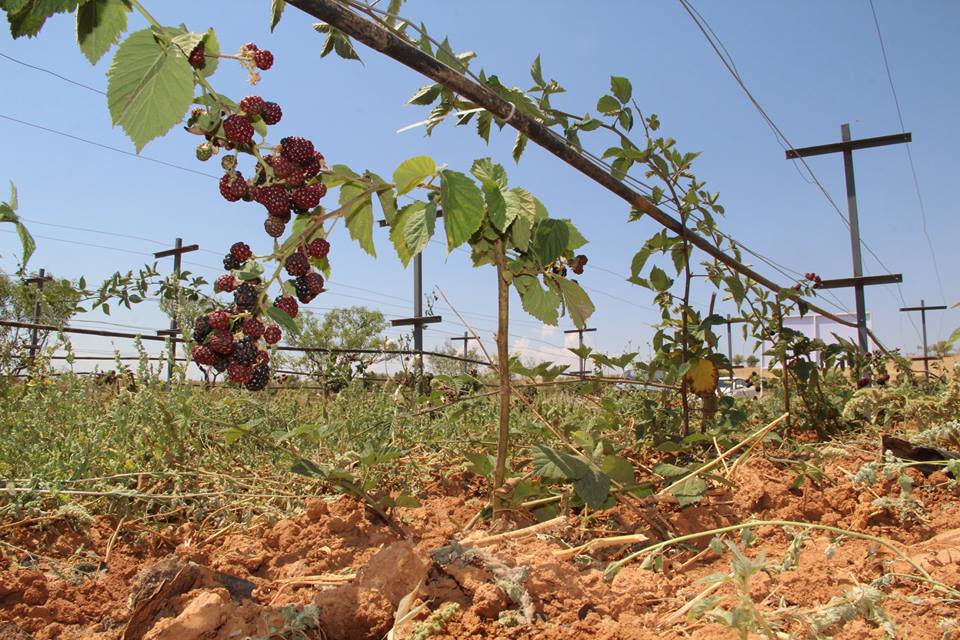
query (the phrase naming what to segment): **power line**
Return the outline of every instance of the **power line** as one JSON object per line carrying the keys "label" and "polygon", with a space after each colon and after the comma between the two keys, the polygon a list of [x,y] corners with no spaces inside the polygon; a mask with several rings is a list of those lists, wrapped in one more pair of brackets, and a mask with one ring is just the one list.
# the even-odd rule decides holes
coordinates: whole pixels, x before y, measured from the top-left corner
{"label": "power line", "polygon": [[10,61],[22,66],[51,75],[59,79],[98,94],[106,96],[105,92],[101,90],[71,79],[53,71],[42,67],[31,64],[0,52],[0,56]]}

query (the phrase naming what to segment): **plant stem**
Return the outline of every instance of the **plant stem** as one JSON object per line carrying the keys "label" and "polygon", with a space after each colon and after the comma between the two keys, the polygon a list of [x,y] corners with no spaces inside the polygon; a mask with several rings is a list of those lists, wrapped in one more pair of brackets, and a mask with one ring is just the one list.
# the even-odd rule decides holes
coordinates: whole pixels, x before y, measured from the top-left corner
{"label": "plant stem", "polygon": [[158,28],[162,28],[160,24],[146,9],[138,0],[130,0],[131,6],[135,8],[153,27]]}
{"label": "plant stem", "polygon": [[498,290],[498,326],[496,338],[498,357],[497,367],[499,376],[499,424],[496,463],[491,498],[494,513],[500,505],[498,490],[503,484],[505,479],[506,463],[509,441],[509,424],[511,391],[510,384],[508,331],[509,311],[509,283],[507,279],[507,270],[504,239],[500,238],[496,241],[494,249]]}

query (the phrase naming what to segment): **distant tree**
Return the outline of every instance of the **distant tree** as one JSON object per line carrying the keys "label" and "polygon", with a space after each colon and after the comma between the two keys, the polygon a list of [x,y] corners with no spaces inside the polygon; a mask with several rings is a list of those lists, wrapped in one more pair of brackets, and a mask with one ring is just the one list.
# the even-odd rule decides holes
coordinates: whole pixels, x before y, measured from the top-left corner
{"label": "distant tree", "polygon": [[930,346],[929,348],[937,357],[942,358],[952,355],[953,351],[953,345],[950,341],[942,340]]}
{"label": "distant tree", "polygon": [[[427,355],[426,362],[428,370],[436,375],[445,375],[454,376],[462,374],[465,366],[468,373],[478,369],[476,364],[465,363],[449,358]],[[445,344],[432,349],[435,353],[459,357],[463,357],[462,347],[458,347],[451,344]],[[467,358],[474,360],[484,360],[482,354],[473,349],[468,349]]]}
{"label": "distant tree", "polygon": [[[15,322],[33,322],[35,306],[39,298],[40,305],[39,322],[44,325],[63,326],[76,312],[81,296],[70,280],[54,278],[44,283],[41,296],[38,287],[0,271],[0,319]],[[25,357],[32,337],[30,329],[0,326],[0,371],[7,375],[14,375],[26,369],[29,364]],[[47,345],[52,330],[39,330],[37,340],[40,350]]]}
{"label": "distant tree", "polygon": [[748,367],[756,367],[759,363],[759,358],[755,355],[752,354],[746,357],[745,362]]}
{"label": "distant tree", "polygon": [[741,354],[734,354],[732,361],[733,365],[737,366],[741,366],[744,364],[745,360],[744,356]]}

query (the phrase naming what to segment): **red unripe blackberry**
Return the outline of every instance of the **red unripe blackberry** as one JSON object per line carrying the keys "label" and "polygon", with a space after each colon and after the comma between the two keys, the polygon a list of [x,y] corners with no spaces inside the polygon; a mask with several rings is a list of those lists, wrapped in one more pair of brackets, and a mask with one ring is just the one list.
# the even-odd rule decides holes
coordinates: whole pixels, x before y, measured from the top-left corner
{"label": "red unripe blackberry", "polygon": [[311,241],[307,247],[307,251],[310,257],[321,259],[326,257],[329,253],[330,245],[326,239],[322,238],[318,238]]}
{"label": "red unripe blackberry", "polygon": [[194,341],[201,344],[207,337],[211,333],[212,329],[207,320],[206,316],[200,316],[195,320],[192,333]]}
{"label": "red unripe blackberry", "polygon": [[265,364],[269,362],[269,355],[267,351],[263,350],[259,350],[257,356],[256,364]]}
{"label": "red unripe blackberry", "polygon": [[201,43],[193,49],[188,58],[189,64],[196,69],[201,69],[205,68],[205,46]]}
{"label": "red unripe blackberry", "polygon": [[230,249],[230,254],[238,261],[242,263],[250,259],[253,254],[249,245],[243,242],[235,242]]}
{"label": "red unripe blackberry", "polygon": [[265,207],[270,215],[279,216],[290,211],[290,198],[285,188],[280,185],[269,185],[271,186],[259,187],[254,194],[254,199]]}
{"label": "red unripe blackberry", "polygon": [[291,221],[292,215],[290,210],[288,210],[278,215],[272,215],[268,217],[275,217],[281,222],[285,224]]}
{"label": "red unripe blackberry", "polygon": [[239,384],[244,384],[249,382],[252,377],[252,367],[236,362],[231,362],[227,368],[227,374],[230,381]]}
{"label": "red unripe blackberry", "polygon": [[264,331],[263,336],[264,339],[267,344],[275,344],[279,342],[282,336],[282,333],[280,329],[277,325],[268,325]]}
{"label": "red unripe blackberry", "polygon": [[310,272],[305,275],[304,278],[309,291],[314,297],[323,291],[324,283],[324,279],[321,274],[314,272]]}
{"label": "red unripe blackberry", "polygon": [[215,352],[222,355],[228,355],[233,352],[235,345],[232,334],[228,331],[217,331],[209,341],[208,346]]}
{"label": "red unripe blackberry", "polygon": [[257,51],[258,51],[258,46],[254,43],[246,43],[240,47],[240,54],[249,54],[251,55]]}
{"label": "red unripe blackberry", "polygon": [[256,116],[261,114],[265,105],[265,101],[259,96],[247,96],[240,101],[239,105],[242,111],[248,115]]}
{"label": "red unripe blackberry", "polygon": [[272,216],[268,216],[264,223],[264,228],[267,234],[272,237],[277,238],[283,235],[285,228],[285,222],[280,218]]}
{"label": "red unripe blackberry", "polygon": [[237,343],[233,353],[232,360],[241,364],[250,365],[254,364],[257,358],[257,348],[249,338],[243,338]]}
{"label": "red unripe blackberry", "polygon": [[296,189],[293,194],[293,202],[298,208],[309,210],[318,206],[322,195],[321,185],[308,185]]}
{"label": "red unripe blackberry", "polygon": [[288,273],[293,276],[302,276],[309,272],[310,268],[310,264],[308,258],[299,252],[296,252],[289,256],[285,261],[285,268]]}
{"label": "red unripe blackberry", "polygon": [[291,136],[281,139],[281,154],[297,164],[302,165],[309,163],[313,159],[315,150],[313,143],[309,140],[298,136]]}
{"label": "red unripe blackberry", "polygon": [[298,313],[298,306],[296,300],[289,296],[280,296],[275,299],[274,305],[283,311],[292,318],[296,317]]}
{"label": "red unripe blackberry", "polygon": [[223,125],[225,134],[229,141],[239,146],[249,145],[252,141],[254,129],[248,118],[235,114],[228,117]]}
{"label": "red unripe blackberry", "polygon": [[259,70],[268,70],[273,66],[274,58],[271,52],[267,50],[259,50],[253,53],[254,62]]}
{"label": "red unripe blackberry", "polygon": [[235,173],[226,173],[220,180],[219,185],[221,195],[227,200],[233,202],[240,200],[246,194],[248,187],[241,173],[236,171]]}
{"label": "red unripe blackberry", "polygon": [[582,266],[578,263],[572,267],[572,271],[576,274],[578,275],[582,275],[584,271],[583,266]]}
{"label": "red unripe blackberry", "polygon": [[217,292],[232,292],[236,287],[239,284],[237,278],[230,274],[226,274],[217,278],[215,282],[214,289]]}
{"label": "red unripe blackberry", "polygon": [[580,254],[575,257],[576,262],[581,266],[581,267],[586,265],[588,261],[588,259],[586,255]]}
{"label": "red unripe blackberry", "polygon": [[253,391],[260,391],[266,387],[270,378],[270,370],[268,365],[264,363],[253,367],[250,379],[245,385],[248,390]]}
{"label": "red unripe blackberry", "polygon": [[279,104],[272,102],[266,102],[260,116],[267,125],[275,125],[282,119],[282,110]]}
{"label": "red unripe blackberry", "polygon": [[244,335],[255,341],[263,335],[264,331],[264,324],[255,318],[246,318],[242,324],[242,330]]}
{"label": "red unripe blackberry", "polygon": [[206,365],[212,365],[217,359],[217,355],[213,350],[206,346],[202,345],[195,345],[192,350],[191,356],[195,363]]}
{"label": "red unripe blackberry", "polygon": [[281,180],[286,179],[300,172],[298,167],[290,160],[280,155],[270,154],[264,158],[265,162],[272,168],[276,177]]}
{"label": "red unripe blackberry", "polygon": [[223,311],[215,311],[210,313],[206,316],[209,326],[213,329],[219,331],[224,331],[229,329],[230,325],[230,319],[227,313]]}
{"label": "red unripe blackberry", "polygon": [[238,286],[234,293],[234,303],[240,311],[250,311],[255,305],[257,300],[258,292],[255,286],[249,283],[244,282]]}

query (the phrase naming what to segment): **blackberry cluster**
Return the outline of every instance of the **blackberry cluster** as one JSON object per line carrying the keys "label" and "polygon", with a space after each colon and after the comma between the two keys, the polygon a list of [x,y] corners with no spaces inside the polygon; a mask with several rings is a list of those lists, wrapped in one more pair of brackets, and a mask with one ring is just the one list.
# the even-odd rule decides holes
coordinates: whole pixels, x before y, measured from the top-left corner
{"label": "blackberry cluster", "polygon": [[812,272],[805,274],[805,278],[809,281],[813,282],[812,289],[818,289],[822,287],[822,278],[817,274]]}
{"label": "blackberry cluster", "polygon": [[582,274],[584,270],[584,266],[586,265],[588,261],[587,256],[581,254],[576,256],[572,268],[573,272],[578,275]]}

